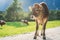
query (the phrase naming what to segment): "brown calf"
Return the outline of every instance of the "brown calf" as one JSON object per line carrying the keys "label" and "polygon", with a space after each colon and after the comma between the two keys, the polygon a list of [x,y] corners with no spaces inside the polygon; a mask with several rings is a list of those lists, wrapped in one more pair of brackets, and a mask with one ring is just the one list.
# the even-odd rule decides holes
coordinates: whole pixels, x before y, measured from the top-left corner
{"label": "brown calf", "polygon": [[46,24],[48,20],[49,13],[47,5],[43,2],[39,3],[41,4],[37,4],[37,3],[33,5],[32,10],[33,15],[32,13],[34,20],[35,18],[36,26],[36,30],[34,38],[35,40],[39,34],[38,35],[38,31],[39,25],[42,25],[42,29],[41,34],[43,37],[43,39],[46,39],[45,34]]}

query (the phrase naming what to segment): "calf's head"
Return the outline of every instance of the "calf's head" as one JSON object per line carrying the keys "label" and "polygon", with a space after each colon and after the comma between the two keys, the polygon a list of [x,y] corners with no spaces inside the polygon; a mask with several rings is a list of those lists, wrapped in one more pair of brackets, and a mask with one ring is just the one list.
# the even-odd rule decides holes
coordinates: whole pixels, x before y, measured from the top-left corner
{"label": "calf's head", "polygon": [[39,16],[41,12],[42,7],[40,7],[42,6],[37,3],[35,3],[31,8],[30,6],[31,13],[32,11],[32,17],[31,15],[32,19],[35,19],[35,17]]}

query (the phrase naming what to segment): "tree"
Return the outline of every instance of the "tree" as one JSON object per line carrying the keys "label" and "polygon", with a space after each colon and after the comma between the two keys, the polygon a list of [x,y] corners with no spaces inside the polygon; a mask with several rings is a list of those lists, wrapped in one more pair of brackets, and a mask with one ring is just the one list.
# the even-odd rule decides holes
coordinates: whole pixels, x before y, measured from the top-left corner
{"label": "tree", "polygon": [[57,13],[57,19],[60,20],[60,10],[58,10]]}
{"label": "tree", "polygon": [[4,11],[0,11],[0,20],[5,20],[6,12]]}
{"label": "tree", "polygon": [[[21,14],[18,13],[22,11],[22,9],[19,5],[21,4],[18,4],[18,0],[14,0],[14,3],[13,1],[12,5],[9,6],[6,11],[7,11],[7,13],[6,17],[8,21],[14,21],[19,19],[19,15]],[[19,6],[19,7],[18,8],[18,6]]]}

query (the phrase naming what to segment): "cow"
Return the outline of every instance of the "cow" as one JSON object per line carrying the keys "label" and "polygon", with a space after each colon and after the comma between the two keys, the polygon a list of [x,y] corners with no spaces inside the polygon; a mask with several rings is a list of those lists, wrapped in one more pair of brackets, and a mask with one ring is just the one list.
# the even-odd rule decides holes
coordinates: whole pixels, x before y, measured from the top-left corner
{"label": "cow", "polygon": [[6,24],[4,20],[0,20],[0,23],[1,27]]}
{"label": "cow", "polygon": [[25,23],[25,24],[29,25],[28,20],[21,20],[21,22]]}
{"label": "cow", "polygon": [[41,35],[43,39],[46,39],[45,32],[46,26],[48,19],[49,15],[49,11],[47,6],[45,2],[41,2],[40,4],[36,3],[31,7],[32,11],[32,16],[36,23],[36,31],[34,37],[35,40],[39,34],[38,33],[39,25],[42,25]]}

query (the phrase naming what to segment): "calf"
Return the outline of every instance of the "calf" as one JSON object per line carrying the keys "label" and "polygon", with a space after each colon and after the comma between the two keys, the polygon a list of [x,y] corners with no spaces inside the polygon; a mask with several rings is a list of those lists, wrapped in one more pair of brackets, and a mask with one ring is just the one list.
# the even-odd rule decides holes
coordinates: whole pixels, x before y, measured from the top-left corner
{"label": "calf", "polygon": [[34,38],[35,40],[39,34],[38,35],[38,31],[39,25],[42,25],[42,29],[41,34],[44,40],[45,38],[46,40],[45,32],[46,26],[48,19],[49,13],[47,5],[43,2],[39,3],[41,4],[36,3],[33,5],[32,10],[32,15],[36,23],[36,30]]}

